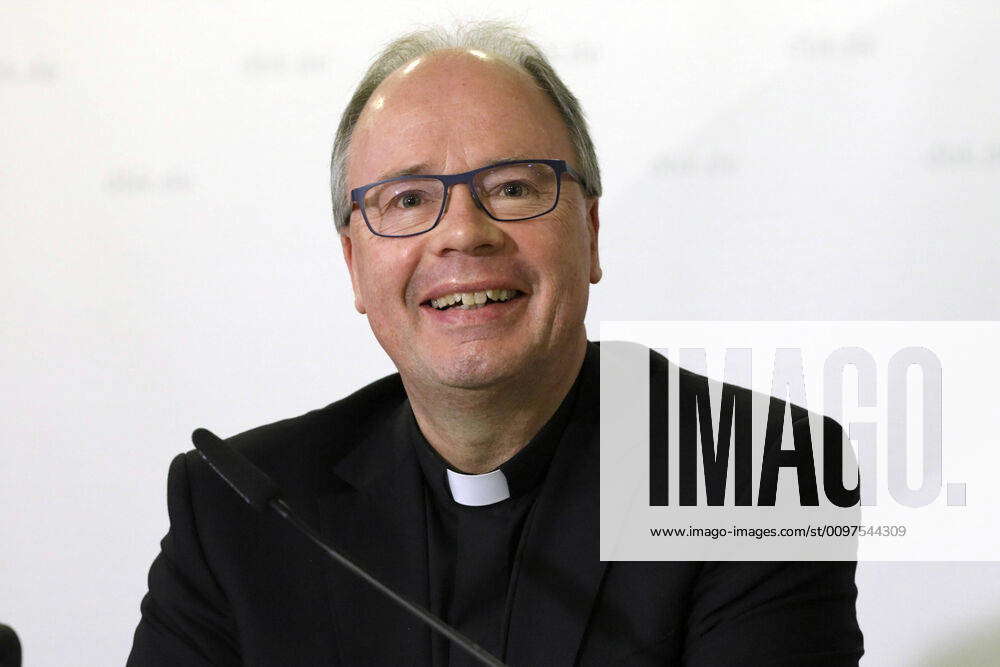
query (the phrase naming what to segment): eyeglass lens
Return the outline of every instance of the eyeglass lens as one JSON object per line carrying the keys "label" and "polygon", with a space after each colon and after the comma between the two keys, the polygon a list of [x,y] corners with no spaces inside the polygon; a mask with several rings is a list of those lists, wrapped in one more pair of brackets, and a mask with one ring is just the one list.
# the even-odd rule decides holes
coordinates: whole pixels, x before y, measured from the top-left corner
{"label": "eyeglass lens", "polygon": [[[558,195],[558,184],[554,168],[546,164],[518,163],[495,167],[478,173],[472,178],[476,193],[484,208],[496,219],[512,221],[537,216],[553,208]],[[445,194],[444,184],[439,179],[414,176],[409,178],[382,184],[370,189],[364,197],[364,212],[369,223],[377,233],[385,235],[408,235],[426,231],[435,225],[442,211]]]}

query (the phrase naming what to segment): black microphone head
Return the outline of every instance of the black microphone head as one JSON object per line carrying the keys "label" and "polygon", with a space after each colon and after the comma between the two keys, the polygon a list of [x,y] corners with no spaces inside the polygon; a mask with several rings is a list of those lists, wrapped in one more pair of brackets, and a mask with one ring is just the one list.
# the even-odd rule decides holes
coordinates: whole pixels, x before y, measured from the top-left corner
{"label": "black microphone head", "polygon": [[17,636],[13,629],[6,625],[0,624],[0,667],[20,667],[22,657],[21,646]]}
{"label": "black microphone head", "polygon": [[269,476],[217,436],[204,428],[198,428],[192,434],[192,441],[196,448],[212,469],[249,504],[259,511],[265,510],[271,500],[281,497],[281,491]]}

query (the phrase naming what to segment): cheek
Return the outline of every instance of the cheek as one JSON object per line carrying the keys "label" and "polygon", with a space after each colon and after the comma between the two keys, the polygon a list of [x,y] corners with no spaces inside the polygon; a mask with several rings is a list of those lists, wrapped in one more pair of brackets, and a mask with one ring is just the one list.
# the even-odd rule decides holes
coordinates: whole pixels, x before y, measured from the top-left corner
{"label": "cheek", "polygon": [[545,255],[538,258],[545,272],[565,290],[582,284],[589,284],[589,237],[586,227],[581,218],[566,216],[551,221],[538,250],[540,255]]}
{"label": "cheek", "polygon": [[405,248],[383,243],[371,243],[361,250],[357,257],[359,261],[357,270],[360,290],[366,301],[366,305],[370,316],[374,315],[377,319],[384,319],[401,306],[407,283],[412,273],[415,262],[414,253],[405,252]]}

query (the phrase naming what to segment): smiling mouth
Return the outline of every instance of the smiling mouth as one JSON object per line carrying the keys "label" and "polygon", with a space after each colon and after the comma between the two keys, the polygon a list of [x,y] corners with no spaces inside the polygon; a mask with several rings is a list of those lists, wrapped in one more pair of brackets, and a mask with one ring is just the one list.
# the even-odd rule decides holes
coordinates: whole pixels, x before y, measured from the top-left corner
{"label": "smiling mouth", "polygon": [[447,310],[453,308],[459,308],[465,310],[481,308],[495,303],[504,302],[517,298],[523,295],[522,291],[507,289],[490,289],[476,292],[457,292],[427,301],[422,305],[428,305],[437,310]]}

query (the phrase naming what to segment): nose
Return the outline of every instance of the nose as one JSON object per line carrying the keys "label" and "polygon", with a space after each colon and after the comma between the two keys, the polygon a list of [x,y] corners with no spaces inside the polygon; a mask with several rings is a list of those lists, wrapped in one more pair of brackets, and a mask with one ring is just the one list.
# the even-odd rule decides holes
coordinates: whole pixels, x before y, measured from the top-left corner
{"label": "nose", "polygon": [[434,252],[441,254],[457,252],[473,255],[485,255],[497,252],[502,246],[507,235],[500,229],[499,223],[488,216],[485,211],[478,207],[467,184],[457,183],[450,188],[438,227],[429,233]]}

